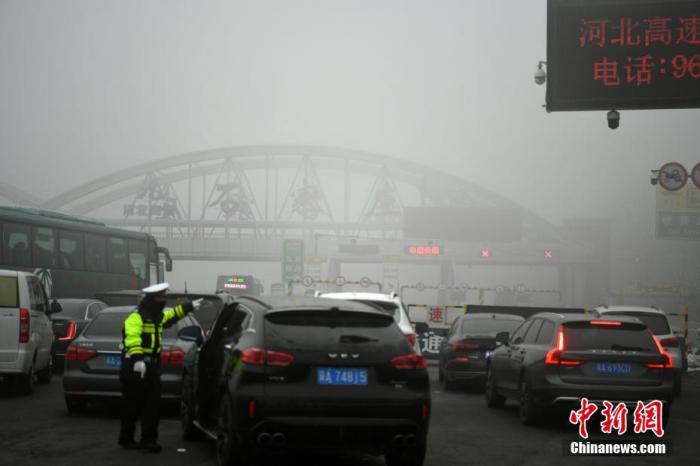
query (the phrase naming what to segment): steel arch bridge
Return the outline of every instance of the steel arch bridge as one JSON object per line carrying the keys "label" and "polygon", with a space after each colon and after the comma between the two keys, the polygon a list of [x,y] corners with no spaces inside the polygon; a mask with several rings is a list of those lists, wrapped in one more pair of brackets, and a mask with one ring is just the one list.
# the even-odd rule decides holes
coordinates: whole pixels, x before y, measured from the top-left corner
{"label": "steel arch bridge", "polygon": [[419,164],[373,153],[329,147],[298,145],[262,145],[233,147],[187,153],[137,165],[99,178],[72,189],[44,203],[43,207],[102,219],[113,225],[146,230],[161,238],[290,238],[313,234],[321,234],[367,238],[401,238],[403,211],[406,206],[457,206],[516,209],[522,216],[524,240],[564,241],[556,227],[510,200],[459,177]]}

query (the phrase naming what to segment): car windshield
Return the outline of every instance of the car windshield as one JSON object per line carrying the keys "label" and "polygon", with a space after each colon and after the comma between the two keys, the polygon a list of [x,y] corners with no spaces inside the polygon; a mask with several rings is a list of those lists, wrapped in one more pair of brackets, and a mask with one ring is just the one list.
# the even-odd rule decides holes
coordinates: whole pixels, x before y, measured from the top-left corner
{"label": "car windshield", "polygon": [[55,316],[62,317],[69,317],[75,319],[84,319],[85,315],[86,309],[88,302],[82,301],[61,301],[60,303],[63,310]]}
{"label": "car windshield", "polygon": [[666,316],[661,314],[644,313],[627,311],[617,311],[605,313],[605,316],[615,315],[636,317],[647,325],[655,335],[661,335],[670,334],[671,332]]}
{"label": "car windshield", "polygon": [[480,336],[495,337],[498,332],[507,332],[511,333],[523,322],[519,320],[507,319],[490,318],[492,319],[464,319],[461,324],[460,333],[461,337],[474,336]]}
{"label": "car windshield", "polygon": [[636,351],[658,353],[658,349],[646,327],[638,325],[611,326],[607,325],[592,325],[587,322],[568,323],[564,328],[564,346],[566,350],[603,350]]}
{"label": "car windshield", "polygon": [[398,323],[400,320],[400,310],[397,304],[393,302],[389,301],[367,300],[356,299],[351,301],[357,302],[370,305],[389,314],[393,316],[394,320]]}
{"label": "car windshield", "polygon": [[[122,330],[124,322],[130,313],[114,312],[102,312],[95,317],[83,333],[83,336],[90,338],[113,338],[121,340],[122,336]],[[163,334],[163,338],[172,339],[177,338],[177,325],[172,326],[164,329]]]}

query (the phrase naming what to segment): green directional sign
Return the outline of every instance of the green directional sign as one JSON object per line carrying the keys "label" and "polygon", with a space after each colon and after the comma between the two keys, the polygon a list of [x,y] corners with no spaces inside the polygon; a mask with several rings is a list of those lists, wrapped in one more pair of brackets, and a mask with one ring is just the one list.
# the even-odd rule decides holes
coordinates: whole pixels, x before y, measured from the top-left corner
{"label": "green directional sign", "polygon": [[657,215],[657,238],[662,239],[696,239],[700,240],[700,213],[659,212]]}
{"label": "green directional sign", "polygon": [[700,189],[689,182],[684,187],[674,190],[670,190],[657,187],[656,234],[657,239],[684,240],[700,240]]}
{"label": "green directional sign", "polygon": [[282,278],[282,283],[287,284],[294,279],[301,279],[304,271],[304,240],[284,240],[283,245]]}

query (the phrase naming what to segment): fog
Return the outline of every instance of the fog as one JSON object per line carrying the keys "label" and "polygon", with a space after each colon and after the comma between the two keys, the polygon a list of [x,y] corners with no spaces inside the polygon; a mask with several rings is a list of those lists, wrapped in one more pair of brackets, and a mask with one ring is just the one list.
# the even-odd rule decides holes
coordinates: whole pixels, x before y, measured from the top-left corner
{"label": "fog", "polygon": [[690,169],[698,160],[700,110],[622,111],[620,128],[612,132],[606,125],[605,112],[547,113],[543,107],[545,88],[532,82],[538,60],[546,60],[546,0],[454,1],[170,1],[4,1],[0,3],[0,154],[2,161],[0,180],[45,200],[94,178],[144,162],[202,149],[262,144],[306,144],[358,149],[420,163],[460,177],[510,199],[556,225],[573,218],[610,218],[618,257],[628,258],[652,250],[665,271],[660,275],[653,268],[630,272],[640,279],[697,282],[695,262],[678,268],[675,258],[700,256],[696,242],[653,242],[655,190],[649,183],[650,171],[673,159]]}

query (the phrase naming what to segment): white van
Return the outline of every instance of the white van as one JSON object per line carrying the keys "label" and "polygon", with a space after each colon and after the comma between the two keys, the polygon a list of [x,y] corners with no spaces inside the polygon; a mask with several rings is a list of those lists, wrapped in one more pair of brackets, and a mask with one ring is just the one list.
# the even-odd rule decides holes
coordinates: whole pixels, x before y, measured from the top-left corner
{"label": "white van", "polygon": [[0,375],[5,383],[11,383],[19,393],[28,394],[32,392],[35,375],[40,383],[49,383],[52,375],[52,367],[51,348],[54,336],[49,316],[52,312],[59,312],[60,306],[57,302],[51,307],[38,277],[30,273],[11,270],[0,270]]}

